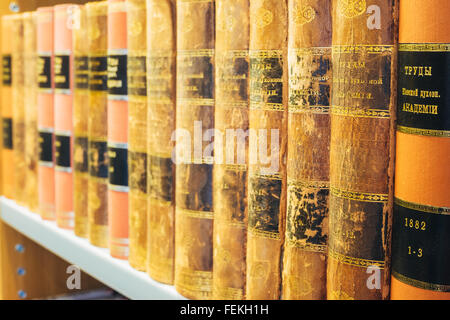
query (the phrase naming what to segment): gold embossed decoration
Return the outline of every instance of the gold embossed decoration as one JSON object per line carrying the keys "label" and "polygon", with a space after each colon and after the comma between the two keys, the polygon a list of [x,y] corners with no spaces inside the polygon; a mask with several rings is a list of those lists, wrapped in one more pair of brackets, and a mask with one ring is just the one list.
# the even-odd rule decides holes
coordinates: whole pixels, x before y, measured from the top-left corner
{"label": "gold embossed decoration", "polygon": [[303,25],[310,22],[314,20],[316,16],[316,13],[314,9],[310,6],[307,6],[303,7],[297,7],[294,13],[294,21],[296,24]]}
{"label": "gold embossed decoration", "polygon": [[258,9],[256,15],[257,19],[256,20],[256,25],[260,28],[264,28],[271,24],[273,21],[273,13],[269,10],[266,9],[262,7]]}
{"label": "gold embossed decoration", "polygon": [[366,0],[340,0],[338,3],[338,12],[342,15],[347,18],[353,18],[357,16],[362,15],[366,10]]}

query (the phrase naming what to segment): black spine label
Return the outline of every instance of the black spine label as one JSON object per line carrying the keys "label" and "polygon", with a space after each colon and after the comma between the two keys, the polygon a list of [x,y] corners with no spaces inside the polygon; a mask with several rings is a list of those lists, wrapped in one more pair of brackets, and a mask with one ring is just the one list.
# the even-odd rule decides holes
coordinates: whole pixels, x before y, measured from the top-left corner
{"label": "black spine label", "polygon": [[398,83],[398,125],[402,127],[427,130],[447,131],[450,136],[450,94],[449,90],[450,86],[450,52],[428,51],[402,51],[402,47],[400,47],[399,58]]}
{"label": "black spine label", "polygon": [[75,69],[74,67],[75,88],[78,89],[88,89],[89,87],[88,81],[89,79],[89,65],[88,61],[89,61],[88,57],[84,56],[76,56],[74,59]]}
{"label": "black spine label", "polygon": [[207,54],[203,55],[191,55],[187,53],[183,53],[177,55],[177,75],[178,79],[177,83],[178,87],[177,90],[180,99],[214,99],[214,78],[212,56]]}
{"label": "black spine label", "polygon": [[89,172],[92,177],[108,179],[108,168],[107,145],[107,141],[89,141]]}
{"label": "black spine label", "polygon": [[54,74],[55,88],[58,89],[65,90],[69,90],[70,88],[70,56],[68,55],[56,55],[55,57],[54,70]]}
{"label": "black spine label", "polygon": [[111,147],[111,145],[108,149],[109,163],[109,181],[110,185],[115,186],[124,187],[128,187],[128,150],[125,148]]}
{"label": "black spine label", "polygon": [[392,269],[394,277],[403,282],[423,289],[447,292],[450,292],[450,208],[440,208],[420,205],[396,199],[394,207],[393,235],[392,244]]}
{"label": "black spine label", "polygon": [[147,154],[143,153],[135,152],[128,152],[130,169],[129,185],[131,190],[138,190],[143,193],[147,193]]}
{"label": "black spine label", "polygon": [[133,57],[128,57],[128,66],[129,74],[128,91],[129,95],[142,96],[147,96],[147,88],[146,65],[146,56],[135,56]]}
{"label": "black spine label", "polygon": [[12,150],[13,148],[13,133],[12,118],[3,118],[3,147],[6,149]]}
{"label": "black spine label", "polygon": [[55,155],[56,169],[59,170],[66,171],[71,169],[71,137],[66,135],[60,135],[56,134],[55,137]]}
{"label": "black spine label", "polygon": [[127,55],[108,55],[108,92],[110,95],[121,96],[126,96],[128,91],[127,78]]}
{"label": "black spine label", "polygon": [[74,140],[74,168],[75,172],[86,173],[88,172],[88,138],[86,137],[75,137]]}
{"label": "black spine label", "polygon": [[163,158],[155,156],[149,156],[148,158],[149,164],[148,169],[149,167],[148,178],[149,176],[148,191],[150,197],[163,201],[172,202],[173,200],[173,182],[174,177],[173,162],[171,158]]}
{"label": "black spine label", "polygon": [[89,89],[93,91],[107,91],[108,88],[107,83],[107,73],[108,75],[107,66],[107,56],[102,56],[100,57],[89,57]]}
{"label": "black spine label", "polygon": [[39,157],[40,163],[45,165],[48,166],[52,166],[53,164],[53,133],[45,131],[40,131],[39,134]]}
{"label": "black spine label", "polygon": [[38,77],[38,85],[40,89],[50,89],[52,88],[52,84],[51,63],[51,57],[49,56],[39,56],[37,65],[38,71],[37,69]]}
{"label": "black spine label", "polygon": [[11,55],[3,55],[2,60],[2,79],[3,86],[11,86],[12,82],[12,65],[11,60],[12,62]]}

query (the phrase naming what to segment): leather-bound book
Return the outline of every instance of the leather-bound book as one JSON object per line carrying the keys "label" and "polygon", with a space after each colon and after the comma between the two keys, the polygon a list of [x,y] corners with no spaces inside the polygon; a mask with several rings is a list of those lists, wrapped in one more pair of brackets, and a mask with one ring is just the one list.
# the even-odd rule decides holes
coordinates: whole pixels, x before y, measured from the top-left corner
{"label": "leather-bound book", "polygon": [[108,122],[107,115],[108,90],[107,83],[107,13],[108,5],[106,0],[99,2],[93,2],[86,4],[87,16],[87,20],[89,68],[89,97],[88,102],[89,106],[88,115],[88,156],[89,170],[88,193],[88,238],[93,245],[101,247],[108,247],[109,230],[108,217],[108,173],[109,163],[107,151],[107,126]]}
{"label": "leather-bound book", "polygon": [[79,12],[78,6],[69,4],[59,5],[54,7],[54,81],[55,85],[54,100],[55,146],[55,209],[57,225],[62,228],[69,229],[74,229],[73,190],[73,163],[72,159],[73,141],[73,67],[74,60],[73,47],[73,31],[76,26],[76,16]]}
{"label": "leather-bound book", "polygon": [[214,82],[215,14],[215,0],[177,0],[177,100],[176,123],[177,132],[176,167],[175,270],[175,287],[179,293],[189,298],[196,299],[210,299],[212,295],[213,241],[213,197],[212,193],[213,155],[212,149],[214,122]]}
{"label": "leather-bound book", "polygon": [[44,220],[55,220],[54,175],[54,135],[53,80],[53,66],[54,34],[53,7],[43,7],[37,9],[37,37],[38,59],[37,63],[38,83],[38,99],[37,108],[38,112],[39,150],[38,181],[39,207],[39,212]]}
{"label": "leather-bound book", "polygon": [[12,95],[12,26],[14,15],[7,15],[2,17],[1,23],[2,27],[2,78],[1,101],[2,129],[2,158],[1,163],[2,191],[4,196],[13,200],[14,172],[13,134],[12,119],[13,114]]}
{"label": "leather-bound book", "polygon": [[147,89],[146,66],[147,30],[146,21],[147,13],[145,0],[127,0],[127,5],[128,59],[128,83],[129,105],[128,127],[129,147],[128,162],[129,160],[129,184],[130,188],[129,195],[129,244],[130,248],[129,257],[129,262],[132,267],[142,271],[146,271],[147,245],[147,135]]}
{"label": "leather-bound book", "polygon": [[24,31],[24,18],[30,14],[18,14],[14,17],[12,25],[12,76],[12,90],[13,120],[13,137],[14,159],[14,183],[13,196],[15,201],[21,205],[26,206],[27,198],[25,192],[27,179],[26,172],[25,149],[25,86],[25,76]]}
{"label": "leather-bound book", "polygon": [[24,54],[25,58],[24,65],[24,77],[25,115],[25,152],[26,174],[26,185],[24,190],[28,209],[32,212],[38,212],[38,207],[39,203],[38,196],[38,147],[37,114],[37,70],[36,66],[37,58],[37,47],[36,40],[37,36],[36,23],[36,12],[25,14],[24,25]]}
{"label": "leather-bound book", "polygon": [[249,123],[250,131],[249,154],[248,191],[248,227],[247,250],[246,299],[252,299],[275,300],[280,298],[282,249],[284,241],[286,205],[286,174],[288,99],[287,47],[288,27],[288,0],[250,0],[250,100]]}
{"label": "leather-bound book", "polygon": [[332,57],[333,71],[331,120],[330,167],[330,189],[328,265],[327,274],[327,299],[377,299],[388,298],[390,275],[389,254],[393,197],[394,124],[396,105],[396,57],[397,1],[386,0],[353,1],[333,0],[333,23]]}
{"label": "leather-bound book", "polygon": [[328,227],[330,116],[331,86],[332,77],[331,62],[331,0],[289,0],[289,37],[288,44],[289,94],[287,179],[287,200],[286,233],[283,266],[282,298],[290,300],[311,300],[326,299],[326,266]]}
{"label": "leather-bound book", "polygon": [[110,228],[109,241],[109,247],[111,256],[122,259],[127,259],[129,254],[128,243],[128,174],[128,123],[127,68],[127,23],[126,2],[122,0],[109,0],[108,5],[108,153],[110,161],[108,195],[109,224]]}
{"label": "leather-bound book", "polygon": [[216,0],[216,91],[215,128],[226,136],[226,131],[236,133],[236,143],[233,136],[231,147],[227,145],[227,140],[216,146],[216,160],[213,179],[214,215],[213,299],[235,299],[240,300],[245,298],[247,223],[247,184],[248,136],[243,140],[237,137],[238,132],[242,134],[248,130],[249,86],[249,59],[248,55],[250,27],[249,20],[249,0]]}
{"label": "leather-bound book", "polygon": [[154,279],[162,283],[173,284],[174,278],[175,232],[175,165],[171,158],[175,143],[170,139],[175,128],[176,94],[175,90],[176,80],[176,55],[175,14],[176,0],[147,0],[147,85],[148,107],[147,137],[148,141],[147,157],[148,214],[147,255],[147,272]]}
{"label": "leather-bound book", "polygon": [[397,130],[395,192],[392,244],[392,268],[391,299],[412,300],[429,300],[433,299],[450,300],[450,123],[450,37],[448,19],[450,15],[450,2],[443,0],[402,0],[399,6],[399,36]]}
{"label": "leather-bound book", "polygon": [[74,232],[78,237],[88,238],[88,179],[89,174],[88,157],[88,135],[89,87],[88,83],[89,71],[88,43],[86,40],[88,35],[87,28],[87,15],[85,6],[80,6],[76,20],[77,26],[73,29],[74,73],[73,102],[73,128],[74,132],[73,151],[73,186]]}

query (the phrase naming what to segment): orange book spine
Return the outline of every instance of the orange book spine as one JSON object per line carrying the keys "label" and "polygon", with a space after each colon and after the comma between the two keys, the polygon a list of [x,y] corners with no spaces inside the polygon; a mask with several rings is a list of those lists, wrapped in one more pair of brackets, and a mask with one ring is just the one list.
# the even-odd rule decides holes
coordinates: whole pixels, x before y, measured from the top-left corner
{"label": "orange book spine", "polygon": [[75,14],[78,9],[76,5],[65,4],[54,6],[54,91],[54,117],[55,139],[55,209],[57,224],[60,228],[73,229],[74,225],[73,196],[73,163],[72,159],[73,137],[73,123],[72,119],[73,105],[73,43],[72,38]]}
{"label": "orange book spine", "polygon": [[3,76],[2,80],[1,101],[2,105],[1,109],[2,119],[2,139],[3,143],[2,154],[2,165],[1,169],[2,173],[2,190],[5,197],[12,199],[13,197],[14,175],[13,143],[12,120],[13,107],[12,104],[12,25],[13,15],[2,16],[2,68]]}
{"label": "orange book spine", "polygon": [[395,194],[392,250],[391,299],[400,299],[404,300],[417,299],[421,300],[434,299],[450,300],[450,155],[450,28],[448,22],[450,14],[450,2],[446,0],[402,0],[400,3],[398,91]]}
{"label": "orange book spine", "polygon": [[54,130],[53,85],[53,38],[54,34],[53,27],[53,7],[45,7],[37,9],[37,26],[38,74],[38,100],[37,104],[38,114],[39,150],[38,181],[39,203],[39,212],[44,219],[52,220],[56,219],[55,213],[54,180]]}
{"label": "orange book spine", "polygon": [[124,0],[108,0],[108,7],[108,153],[110,162],[109,171],[108,203],[110,230],[109,248],[112,256],[121,259],[127,259],[129,251],[128,242],[128,194],[129,190],[128,183],[128,127],[127,62],[127,17],[126,4]]}

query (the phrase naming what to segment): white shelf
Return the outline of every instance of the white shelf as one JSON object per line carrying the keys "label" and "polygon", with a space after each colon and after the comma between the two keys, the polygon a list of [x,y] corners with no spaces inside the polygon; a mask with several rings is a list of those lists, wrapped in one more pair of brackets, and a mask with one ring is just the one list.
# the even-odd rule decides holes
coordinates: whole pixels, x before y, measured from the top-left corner
{"label": "white shelf", "polygon": [[153,280],[145,273],[134,269],[125,261],[111,257],[108,250],[96,247],[90,244],[87,240],[78,237],[71,231],[58,228],[55,222],[43,221],[40,216],[21,206],[17,205],[14,201],[1,197],[1,217],[4,222],[50,251],[72,264],[76,265],[91,276],[130,299],[169,300],[184,299],[181,295],[177,293],[173,286],[164,285]]}

